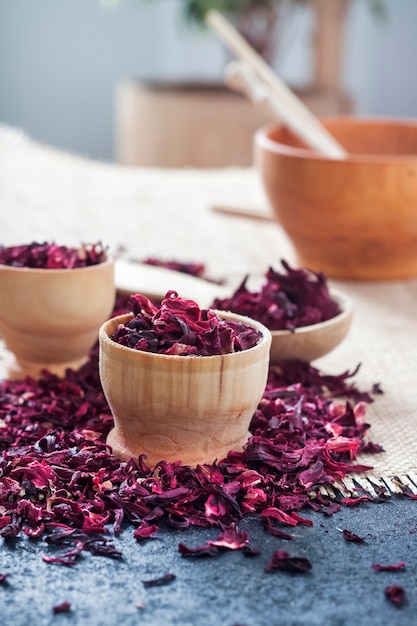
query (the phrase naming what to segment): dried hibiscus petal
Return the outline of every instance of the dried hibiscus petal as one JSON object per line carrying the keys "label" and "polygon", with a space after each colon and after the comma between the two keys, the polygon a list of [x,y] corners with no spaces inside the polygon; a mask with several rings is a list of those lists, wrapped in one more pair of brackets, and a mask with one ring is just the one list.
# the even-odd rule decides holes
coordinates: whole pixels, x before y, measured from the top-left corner
{"label": "dried hibiscus petal", "polygon": [[372,568],[377,570],[378,571],[383,571],[387,572],[390,571],[390,572],[402,570],[405,568],[405,562],[401,561],[394,565],[388,565],[372,564]]}
{"label": "dried hibiscus petal", "polygon": [[[373,400],[370,395],[358,389],[350,380],[358,370],[335,376],[324,374],[306,362],[288,362],[270,371],[267,387],[250,425],[251,438],[243,451],[231,453],[215,465],[202,465],[194,468],[161,461],[155,468],[148,467],[143,456],[123,462],[112,456],[105,442],[114,421],[100,385],[97,346],[91,351],[90,360],[78,371],[69,371],[63,379],[47,374],[39,381],[0,381],[0,536],[14,537],[22,533],[44,538],[58,552],[49,552],[45,561],[69,566],[75,565],[84,551],[108,557],[120,556],[107,533],[120,533],[127,525],[133,525],[137,539],[147,539],[162,524],[178,530],[191,527],[218,528],[220,533],[212,542],[198,548],[178,547],[183,556],[214,556],[231,549],[250,550],[246,534],[237,530],[237,525],[246,514],[262,516],[270,533],[290,539],[279,527],[311,522],[300,515],[303,510],[310,509],[330,515],[351,501],[339,498],[337,502],[322,494],[318,486],[324,481],[335,482],[356,469],[354,462],[369,427],[364,420],[365,405]],[[199,309],[184,310],[192,317],[190,333],[199,322]],[[175,325],[175,310],[169,309],[166,325]],[[138,311],[149,306],[145,300],[136,300]],[[363,502],[360,496],[353,503]]]}
{"label": "dried hibiscus petal", "polygon": [[255,346],[261,338],[261,333],[252,326],[235,321],[222,319],[213,311],[201,309],[194,301],[180,298],[175,291],[168,291],[159,308],[144,296],[139,294],[132,296],[128,302],[128,306],[134,315],[129,321],[119,326],[112,336],[114,341],[127,347],[143,351],[169,355],[186,355],[207,356],[224,354],[241,351]]}
{"label": "dried hibiscus petal", "polygon": [[145,587],[150,587],[161,586],[169,584],[175,580],[176,578],[175,574],[171,573],[168,573],[156,579],[145,580],[143,581],[142,582]]}
{"label": "dried hibiscus petal", "polygon": [[8,538],[16,537],[19,533],[20,529],[20,524],[21,520],[19,516],[15,515],[9,516],[11,515],[5,515],[6,523],[4,526],[0,526],[0,536],[1,536],[7,539]]}
{"label": "dried hibiscus petal", "polygon": [[8,247],[0,246],[0,264],[16,267],[23,267],[45,269],[70,269],[95,265],[104,262],[107,258],[107,251],[100,242],[91,244],[83,244],[78,247],[59,246],[54,243],[34,243]]}
{"label": "dried hibiscus petal", "polygon": [[268,532],[274,536],[281,538],[279,539],[288,540],[293,540],[295,535],[291,535],[275,527],[271,519],[272,518],[267,518],[266,521],[265,527]]}
{"label": "dried hibiscus petal", "polygon": [[[372,498],[369,496],[364,494],[358,497],[346,498],[342,498],[341,503],[349,507],[353,507],[366,501],[372,501]],[[366,467],[365,471],[373,468]],[[363,471],[362,469],[358,469],[358,471]]]}
{"label": "dried hibiscus petal", "polygon": [[398,585],[393,585],[385,588],[384,591],[386,598],[399,607],[403,602],[405,598],[405,591],[403,587]]}
{"label": "dried hibiscus petal", "polygon": [[58,556],[54,557],[45,555],[42,556],[42,560],[46,562],[66,566],[72,566],[76,564],[77,559],[83,550],[84,546],[83,542],[80,539],[74,542],[74,546],[65,551]]}
{"label": "dried hibiscus petal", "polygon": [[71,608],[71,604],[67,601],[65,601],[53,607],[53,613],[56,614],[62,613],[66,613],[70,612]]}
{"label": "dried hibiscus petal", "polygon": [[242,552],[245,557],[252,557],[257,556],[261,553],[259,549],[251,547],[252,546],[247,545],[242,548]]}
{"label": "dried hibiscus petal", "polygon": [[344,528],[343,532],[343,536],[346,541],[351,542],[358,543],[362,543],[366,540],[364,538],[359,536],[351,531]]}
{"label": "dried hibiscus petal", "polygon": [[207,543],[197,547],[193,548],[190,547],[181,542],[178,545],[178,552],[184,557],[209,557],[218,556],[219,552],[218,548],[214,546]]}
{"label": "dried hibiscus petal", "polygon": [[145,264],[164,268],[202,278],[205,272],[205,267],[203,263],[191,262],[185,262],[177,261],[172,259],[168,260],[164,260],[153,257],[148,257],[142,261]]}
{"label": "dried hibiscus petal", "polygon": [[369,441],[363,446],[361,451],[364,453],[371,454],[376,454],[381,453],[385,451],[383,447],[379,444]]}
{"label": "dried hibiscus petal", "polygon": [[112,541],[101,538],[92,537],[86,540],[83,545],[83,549],[90,551],[93,555],[108,556],[114,558],[120,558],[123,554],[118,550],[117,550]]}
{"label": "dried hibiscus petal", "polygon": [[149,524],[146,522],[142,522],[142,523],[134,532],[134,537],[139,540],[146,539],[156,534],[158,530],[158,526],[155,524]]}
{"label": "dried hibiscus petal", "polygon": [[249,540],[247,532],[238,530],[234,524],[231,527],[224,530],[219,535],[215,540],[211,540],[207,541],[208,544],[217,547],[232,550],[241,549],[247,546]]}
{"label": "dried hibiscus petal", "polygon": [[301,327],[319,323],[332,318],[340,313],[340,308],[338,304],[330,295],[327,284],[327,280],[323,273],[316,273],[303,269],[292,269],[285,260],[281,262],[286,273],[280,273],[272,268],[265,273],[265,281],[259,291],[250,291],[247,287],[247,276],[231,297],[222,299],[216,299],[213,303],[213,308],[227,310],[247,316],[259,321],[272,330],[292,330]]}
{"label": "dried hibiscus petal", "polygon": [[219,550],[236,550],[248,548],[249,538],[247,532],[238,530],[235,524],[223,530],[216,539],[206,541],[203,545],[196,548],[191,548],[182,543],[179,543],[178,550],[182,556],[197,556],[201,557],[210,556],[215,556],[219,554]]}
{"label": "dried hibiscus petal", "polygon": [[301,557],[290,557],[288,553],[282,549],[278,549],[273,554],[268,565],[267,565],[264,570],[267,574],[275,570],[280,570],[295,573],[303,573],[308,571],[313,567],[308,559]]}

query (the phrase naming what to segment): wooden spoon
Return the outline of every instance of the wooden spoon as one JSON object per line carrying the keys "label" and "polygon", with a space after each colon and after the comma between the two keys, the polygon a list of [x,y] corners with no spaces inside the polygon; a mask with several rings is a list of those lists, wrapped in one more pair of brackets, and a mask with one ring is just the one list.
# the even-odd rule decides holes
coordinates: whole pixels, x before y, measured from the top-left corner
{"label": "wooden spoon", "polygon": [[[218,12],[213,10],[208,12],[206,19],[207,24],[213,29],[227,47],[243,62],[235,67],[234,83],[249,96],[251,100],[257,101],[271,114],[284,120],[303,141],[320,153],[330,158],[338,159],[346,157],[347,153],[344,149],[305,105],[277,75],[272,69],[229,22]],[[229,81],[232,81],[229,67]]]}
{"label": "wooden spoon", "polygon": [[208,308],[215,298],[222,298],[230,295],[232,287],[226,287],[181,272],[137,262],[132,262],[125,259],[118,259],[115,263],[115,284],[118,291],[127,295],[140,293],[151,299],[162,300],[168,290],[175,290],[183,298],[195,300],[201,308]]}
{"label": "wooden spoon", "polygon": [[243,94],[264,114],[273,121],[284,123],[294,131],[303,141],[307,145],[325,156],[332,158],[341,158],[346,155],[339,146],[335,146],[335,142],[326,136],[314,126],[307,124],[305,119],[292,107],[286,106],[283,101],[274,97],[272,91],[259,79],[245,62],[233,61],[226,66],[225,73],[225,82],[230,88]]}

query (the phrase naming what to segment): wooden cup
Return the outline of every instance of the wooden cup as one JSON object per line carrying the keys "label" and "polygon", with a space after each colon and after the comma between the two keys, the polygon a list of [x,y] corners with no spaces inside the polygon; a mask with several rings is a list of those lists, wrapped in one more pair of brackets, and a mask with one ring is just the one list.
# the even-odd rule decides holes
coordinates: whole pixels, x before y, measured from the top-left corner
{"label": "wooden cup", "polygon": [[334,159],[323,157],[306,147],[283,125],[264,127],[257,132],[254,139],[255,161],[276,218],[285,230],[294,245],[300,265],[315,271],[324,271],[329,277],[368,280],[403,279],[417,276],[417,121],[404,121],[388,119],[363,119],[350,117],[323,120],[324,124],[349,154],[348,158]]}
{"label": "wooden cup", "polygon": [[111,315],[115,298],[114,275],[114,260],[108,260],[102,263],[86,267],[70,269],[49,269],[19,268],[0,265],[0,333],[13,356],[8,366],[8,378],[13,379],[22,379],[27,376],[39,378],[43,368],[59,376],[64,375],[67,368],[78,369],[87,360],[89,351],[97,340],[99,327]]}
{"label": "wooden cup", "polygon": [[125,460],[143,453],[151,467],[160,460],[179,461],[192,466],[224,458],[230,450],[241,450],[249,437],[248,427],[266,386],[271,338],[270,331],[260,324],[248,318],[224,312],[217,312],[222,318],[241,321],[251,325],[262,332],[262,338],[256,346],[245,351],[216,356],[184,356],[157,354],[140,351],[120,345],[110,338],[119,325],[130,319],[131,314],[119,316],[104,323],[99,332],[100,354],[99,360],[100,376],[104,392],[114,417],[115,425],[107,440],[115,455]]}

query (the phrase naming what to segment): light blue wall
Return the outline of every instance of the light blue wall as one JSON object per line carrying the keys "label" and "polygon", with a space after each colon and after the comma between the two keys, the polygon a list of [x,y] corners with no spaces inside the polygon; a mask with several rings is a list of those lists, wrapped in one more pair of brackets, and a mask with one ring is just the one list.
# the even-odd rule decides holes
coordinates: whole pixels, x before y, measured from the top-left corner
{"label": "light blue wall", "polygon": [[[114,151],[114,95],[117,82],[126,77],[157,79],[194,79],[215,80],[221,78],[224,64],[224,51],[214,36],[187,28],[181,17],[181,0],[165,0],[149,3],[144,0],[125,0],[117,10],[103,10],[99,0],[0,0],[0,123],[22,127],[36,139],[96,158],[112,159]],[[417,50],[417,0],[386,0],[389,16],[387,23],[378,25],[370,16],[364,0],[354,0],[348,24],[343,81],[355,100],[357,113],[417,116],[417,89],[416,72]],[[301,84],[310,77],[311,65],[310,47],[311,41],[309,12],[300,12],[289,26],[277,63],[277,68],[283,77],[294,84]]]}
{"label": "light blue wall", "polygon": [[366,0],[356,0],[348,22],[344,81],[355,97],[357,111],[362,114],[379,115],[387,115],[403,117],[417,117],[417,0],[384,0],[387,10],[387,18],[381,23],[373,19],[367,7]]}

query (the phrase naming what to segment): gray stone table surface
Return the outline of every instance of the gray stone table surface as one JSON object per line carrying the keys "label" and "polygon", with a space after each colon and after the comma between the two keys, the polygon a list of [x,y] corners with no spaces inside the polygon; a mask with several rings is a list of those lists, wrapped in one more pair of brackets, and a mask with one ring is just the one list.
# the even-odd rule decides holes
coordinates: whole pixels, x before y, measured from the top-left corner
{"label": "gray stone table surface", "polygon": [[[417,621],[417,502],[395,495],[383,503],[363,503],[355,507],[344,507],[330,518],[317,513],[303,514],[313,519],[313,526],[296,527],[293,541],[285,541],[267,534],[258,518],[243,519],[239,527],[249,532],[251,546],[261,551],[257,556],[247,557],[240,551],[227,551],[216,557],[184,558],[178,552],[178,542],[195,547],[218,535],[217,529],[164,530],[145,542],[139,543],[133,538],[133,528],[127,527],[115,542],[124,555],[119,559],[88,555],[71,568],[43,562],[41,556],[51,550],[45,543],[24,538],[5,542],[0,547],[0,572],[8,574],[6,582],[0,585],[0,624],[7,626],[45,626],[66,624],[70,626],[137,626],[214,626],[327,625],[331,626],[386,625],[413,626]],[[313,567],[308,573],[294,574],[277,571],[268,574],[263,571],[276,548],[285,549],[291,556],[308,557]],[[386,599],[383,589],[394,584],[402,586],[406,591],[405,602],[399,608]],[[176,578],[165,586],[145,587],[143,581],[159,578],[169,572]],[[381,572],[372,568],[372,563],[392,565],[405,561],[405,569],[394,572]],[[341,534],[345,528],[365,538],[363,543],[346,542]],[[54,614],[52,608],[65,600],[72,605],[68,614]]]}

